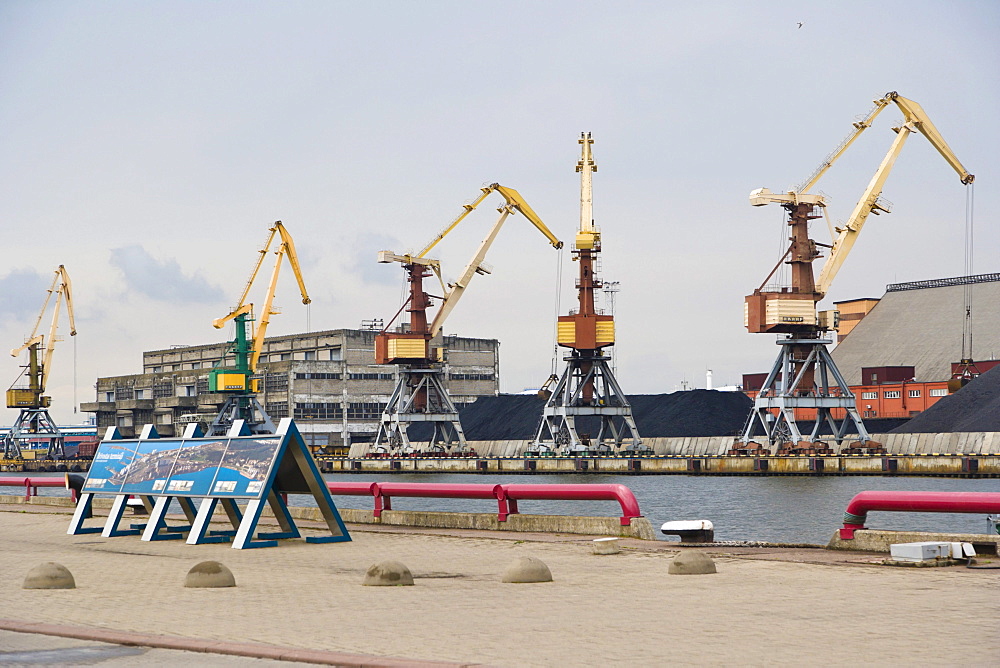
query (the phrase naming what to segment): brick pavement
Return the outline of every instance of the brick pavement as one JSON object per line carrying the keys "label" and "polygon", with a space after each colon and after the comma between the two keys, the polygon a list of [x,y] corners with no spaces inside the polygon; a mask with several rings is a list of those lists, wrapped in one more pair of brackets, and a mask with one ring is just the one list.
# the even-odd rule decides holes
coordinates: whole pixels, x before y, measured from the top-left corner
{"label": "brick pavement", "polygon": [[[144,543],[134,536],[106,539],[97,535],[67,536],[68,515],[56,509],[38,513],[7,505],[0,514],[0,596],[5,603],[3,617],[21,622],[70,625],[106,632],[156,635],[204,644],[233,643],[381,658],[515,666],[707,664],[883,664],[942,661],[984,666],[997,660],[1000,572],[961,569],[896,569],[859,565],[864,556],[800,550],[798,560],[779,550],[727,550],[716,557],[720,573],[708,576],[667,576],[673,546],[626,543],[634,548],[612,556],[593,556],[587,537],[491,536],[471,532],[387,531],[352,526],[352,543],[316,545],[284,540],[279,547],[237,551],[225,545],[190,546],[178,541]],[[42,561],[58,561],[76,576],[77,590],[21,590],[24,573]],[[184,589],[184,575],[193,564],[210,559],[221,561],[234,572],[238,586],[230,589]],[[390,557],[408,565],[416,579],[415,587],[389,588],[359,586],[367,566]],[[551,567],[555,582],[530,585],[501,584],[498,577],[508,563],[523,555],[539,557]]]}

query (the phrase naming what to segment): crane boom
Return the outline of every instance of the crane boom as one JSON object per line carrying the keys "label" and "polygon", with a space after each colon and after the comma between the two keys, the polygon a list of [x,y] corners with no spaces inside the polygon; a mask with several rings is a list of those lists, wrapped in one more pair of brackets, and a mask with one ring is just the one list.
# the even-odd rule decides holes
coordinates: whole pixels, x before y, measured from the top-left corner
{"label": "crane boom", "polygon": [[[272,306],[283,257],[287,256],[299,288],[303,304],[311,303],[304,281],[293,240],[281,221],[276,221],[269,231],[268,240],[260,251],[257,261],[237,305],[226,316],[213,320],[213,326],[218,329],[231,320],[237,319],[237,327],[247,321],[246,316],[250,315],[252,320],[253,304],[245,301],[276,236],[281,240],[274,252],[276,257],[259,322],[253,333],[247,365],[247,369],[252,375],[256,370],[268,325],[270,321],[270,316],[277,313]],[[237,367],[242,366],[238,360]]]}
{"label": "crane boom", "polygon": [[816,291],[821,296],[825,295],[851,250],[870,213],[889,212],[888,208],[878,201],[885,183],[905,142],[911,133],[916,130],[923,134],[958,174],[962,183],[966,185],[971,184],[975,177],[967,171],[920,106],[915,102],[891,92],[884,99],[894,101],[904,113],[906,120],[899,128],[895,128],[897,136],[869,183],[844,226],[838,229],[839,233],[832,246],[829,256],[822,269],[816,284]]}

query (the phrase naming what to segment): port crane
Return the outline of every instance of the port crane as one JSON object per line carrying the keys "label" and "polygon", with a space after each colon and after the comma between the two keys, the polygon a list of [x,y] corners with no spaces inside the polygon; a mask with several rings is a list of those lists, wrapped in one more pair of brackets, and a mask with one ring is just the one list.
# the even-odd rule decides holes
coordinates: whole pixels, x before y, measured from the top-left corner
{"label": "port crane", "polygon": [[[518,192],[514,189],[494,183],[482,188],[479,196],[472,202],[463,206],[463,211],[423,249],[414,254],[397,254],[388,250],[377,253],[379,263],[401,263],[409,286],[409,295],[396,314],[375,337],[376,365],[397,365],[398,372],[395,386],[383,414],[372,452],[383,453],[392,451],[408,453],[416,451],[407,434],[408,426],[417,423],[428,423],[433,430],[428,442],[431,451],[464,451],[467,447],[457,410],[444,386],[444,342],[441,331],[445,321],[465,293],[473,276],[492,273],[490,267],[484,263],[485,256],[508,217],[519,212],[540,231],[557,250],[563,246]],[[498,209],[500,215],[459,277],[447,285],[442,277],[440,261],[426,256],[434,248],[489,196],[496,191],[505,201]],[[427,311],[433,304],[431,295],[424,291],[423,279],[436,276],[442,290],[441,303],[433,319],[429,320]],[[409,323],[401,325],[397,331],[388,331],[404,309],[409,313]]]}
{"label": "port crane", "polygon": [[[592,204],[592,174],[598,170],[592,154],[593,139],[589,133],[582,133],[579,142],[583,150],[575,170],[581,174],[580,225],[575,238],[574,259],[579,263],[578,292],[578,308],[557,319],[557,345],[569,349],[569,355],[563,359],[568,363],[560,378],[552,375],[539,390],[539,396],[546,401],[538,431],[527,452],[537,455],[554,454],[557,450],[571,455],[599,454],[619,450],[628,440],[627,450],[636,453],[647,450],[642,444],[632,413],[631,407],[614,374],[604,349],[615,344],[614,317],[598,311],[595,306],[595,292],[605,286],[596,272],[601,246],[601,232],[594,224]],[[577,418],[599,419],[599,426],[596,435],[579,432]]]}
{"label": "port crane", "polygon": [[[919,104],[892,91],[874,102],[874,106],[804,183],[785,193],[775,193],[764,187],[750,192],[751,206],[780,205],[788,212],[789,247],[760,286],[745,298],[744,313],[745,327],[752,333],[775,333],[783,336],[776,341],[782,349],[756,398],[754,407],[741,437],[737,439],[731,454],[747,454],[769,450],[752,441],[756,425],[762,426],[770,447],[778,447],[778,454],[831,452],[818,434],[824,423],[830,427],[834,440],[840,445],[853,426],[859,438],[847,452],[881,452],[880,445],[872,441],[856,408],[855,399],[829,353],[825,333],[839,326],[837,310],[817,311],[817,303],[823,299],[848,256],[870,214],[890,213],[891,204],[881,199],[882,189],[908,137],[915,132],[922,133],[958,174],[963,185],[970,185],[975,177],[966,170]],[[819,243],[809,237],[808,221],[825,216],[827,204],[823,195],[810,193],[820,179],[886,107],[895,104],[905,117],[899,126],[892,128],[897,135],[845,224],[834,229],[835,237],[831,245]],[[816,417],[809,431],[803,434],[793,414],[796,408],[816,409]],[[790,266],[790,285],[774,286],[768,284],[783,262]],[[830,249],[818,278],[814,278],[813,261],[822,256],[819,247]],[[832,409],[844,410],[844,418],[838,422],[832,415]]]}
{"label": "port crane", "polygon": [[[72,284],[64,265],[59,265],[55,270],[53,279],[31,333],[23,345],[10,351],[12,357],[18,357],[23,351],[28,350],[28,363],[13,385],[6,393],[7,407],[20,409],[20,413],[4,440],[4,459],[18,459],[22,457],[20,444],[29,437],[43,437],[49,440],[48,457],[59,460],[65,456],[63,435],[47,410],[51,405],[51,397],[45,395],[56,342],[61,306],[65,302],[70,328],[70,336],[77,335],[72,300]],[[47,336],[38,332],[49,304],[54,295],[55,300],[51,322]]]}
{"label": "port crane", "polygon": [[[306,290],[293,240],[281,221],[276,221],[269,231],[268,239],[260,251],[255,265],[236,306],[226,316],[213,320],[213,326],[219,330],[232,320],[235,326],[235,338],[218,363],[209,373],[209,392],[227,395],[222,407],[209,428],[209,435],[225,435],[235,419],[242,419],[251,432],[265,434],[274,433],[274,423],[256,397],[259,387],[259,380],[255,378],[270,317],[281,312],[272,306],[283,258],[287,258],[297,281],[303,304],[309,304],[311,300]],[[267,255],[272,252],[276,257],[258,321],[254,318],[254,304],[246,300]],[[233,366],[223,365],[231,352],[233,360]],[[280,239],[275,250],[270,249],[276,239]]]}

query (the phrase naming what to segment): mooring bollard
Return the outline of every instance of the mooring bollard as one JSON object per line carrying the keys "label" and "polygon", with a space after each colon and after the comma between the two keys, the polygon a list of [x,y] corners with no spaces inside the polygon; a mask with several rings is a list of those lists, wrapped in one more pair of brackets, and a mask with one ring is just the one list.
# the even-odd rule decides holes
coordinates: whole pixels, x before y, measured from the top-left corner
{"label": "mooring bollard", "polygon": [[681,543],[709,543],[714,542],[714,527],[712,522],[707,520],[692,520],[688,521],[671,521],[664,523],[661,527],[661,533],[668,535],[679,535]]}

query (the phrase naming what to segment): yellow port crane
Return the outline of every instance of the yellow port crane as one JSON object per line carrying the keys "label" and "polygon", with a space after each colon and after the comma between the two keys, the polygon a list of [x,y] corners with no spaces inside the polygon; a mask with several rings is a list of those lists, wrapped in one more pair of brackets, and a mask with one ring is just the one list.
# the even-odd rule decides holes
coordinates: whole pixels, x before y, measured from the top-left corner
{"label": "yellow port crane", "polygon": [[[283,258],[287,257],[298,284],[303,305],[311,302],[306,289],[293,239],[281,222],[277,220],[269,230],[269,234],[236,306],[226,316],[213,320],[213,326],[219,330],[232,320],[235,326],[235,338],[217,366],[209,371],[209,392],[229,395],[210,427],[210,435],[224,435],[235,420],[242,419],[252,433],[274,433],[274,423],[254,395],[258,392],[258,381],[253,377],[257,369],[271,316],[280,312],[274,308],[273,302]],[[260,314],[260,320],[254,328],[254,304],[246,300],[266,257],[271,251],[276,257]],[[223,366],[230,352],[234,361],[233,366]],[[281,240],[272,252],[271,247],[277,237]]]}
{"label": "yellow port crane", "polygon": [[[471,203],[463,205],[463,212],[418,253],[401,255],[390,251],[379,251],[379,263],[399,262],[405,270],[409,287],[409,296],[394,317],[376,337],[376,365],[396,364],[399,370],[396,386],[384,411],[373,452],[386,452],[390,450],[414,451],[406,432],[408,425],[419,422],[431,424],[434,429],[428,445],[433,450],[446,450],[454,445],[464,451],[466,444],[457,411],[442,383],[443,340],[439,337],[445,321],[465,292],[475,274],[488,274],[492,271],[484,262],[485,256],[507,218],[514,213],[520,213],[540,231],[554,248],[561,248],[563,244],[547,227],[519,193],[514,189],[494,183],[482,188],[479,196]],[[448,285],[443,281],[439,260],[427,257],[428,253],[453,230],[494,191],[503,196],[505,202],[498,208],[499,216],[458,279]],[[436,276],[442,291],[441,304],[432,321],[428,322],[427,309],[433,305],[430,295],[424,292],[423,279]],[[396,332],[387,331],[405,308],[410,314],[409,323]]]}
{"label": "yellow port crane", "polygon": [[[18,357],[23,351],[28,350],[28,363],[16,381],[6,393],[7,407],[20,409],[19,416],[4,440],[4,457],[17,459],[21,457],[20,445],[26,438],[41,437],[48,439],[49,445],[47,456],[56,459],[64,457],[64,438],[48,412],[52,398],[45,395],[52,364],[62,303],[65,302],[70,328],[70,336],[76,336],[75,319],[72,298],[72,284],[64,265],[59,265],[55,270],[53,279],[31,333],[23,345],[11,350],[11,357]],[[55,300],[48,336],[39,333],[39,328],[53,296]]]}
{"label": "yellow port crane", "polygon": [[[837,443],[841,443],[851,427],[857,428],[858,440],[848,451],[876,453],[882,448],[871,439],[856,409],[854,397],[825,347],[831,342],[821,338],[824,332],[837,329],[839,317],[836,310],[817,312],[817,303],[823,299],[855,243],[870,214],[890,213],[891,204],[881,199],[882,190],[907,138],[916,131],[924,135],[958,175],[963,185],[971,184],[975,177],[966,170],[919,104],[892,91],[874,102],[874,107],[803,184],[785,193],[775,193],[764,187],[750,192],[751,206],[778,204],[788,211],[789,246],[760,286],[744,299],[744,324],[751,333],[776,333],[786,335],[777,342],[783,348],[755,400],[755,405],[743,433],[734,446],[733,455],[762,450],[751,438],[758,423],[763,427],[770,446],[777,446],[779,454],[832,452],[818,437],[821,426],[828,424]],[[890,103],[902,110],[904,121],[892,129],[897,135],[845,224],[832,230],[836,236],[831,244],[820,244],[809,237],[808,222],[825,215],[827,204],[824,196],[808,192]],[[815,408],[817,416],[808,435],[801,432],[794,416],[795,408]],[[767,285],[783,262],[790,266],[790,286]],[[819,247],[829,247],[829,255],[818,278],[814,278],[812,261],[822,256]],[[837,424],[830,411],[841,408],[846,416]]]}

